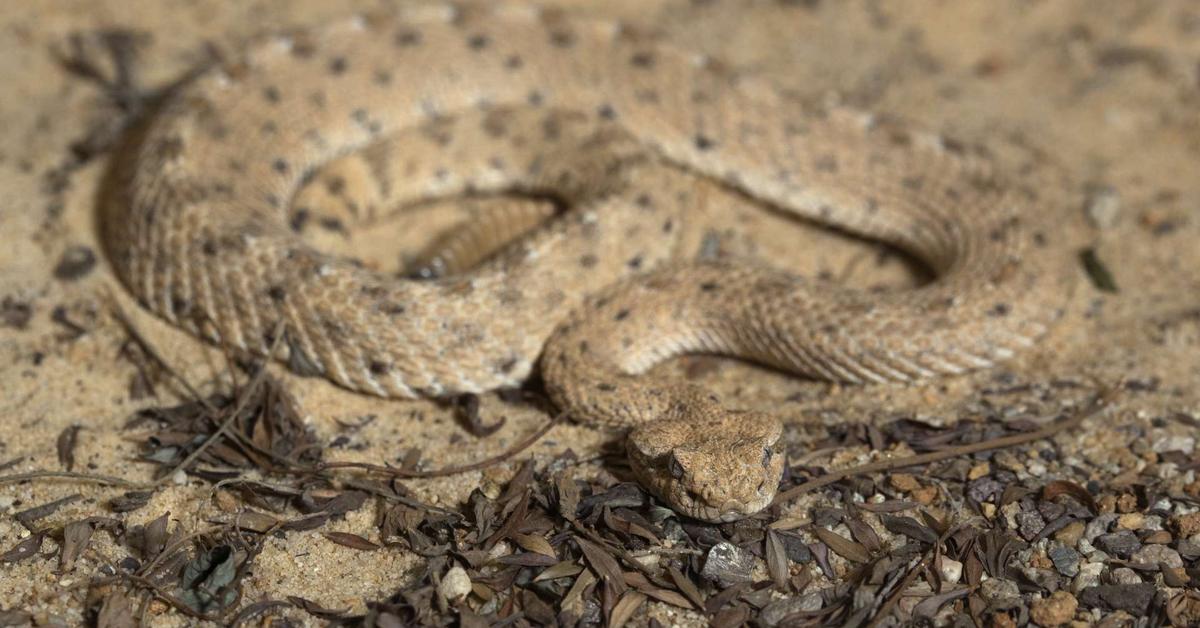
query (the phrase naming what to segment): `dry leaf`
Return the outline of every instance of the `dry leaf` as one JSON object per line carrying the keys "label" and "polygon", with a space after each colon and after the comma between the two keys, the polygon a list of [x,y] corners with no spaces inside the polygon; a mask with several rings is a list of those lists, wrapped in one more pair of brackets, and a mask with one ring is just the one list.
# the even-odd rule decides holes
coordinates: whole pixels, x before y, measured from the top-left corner
{"label": "dry leaf", "polygon": [[813,530],[814,534],[834,552],[846,559],[856,562],[865,563],[871,561],[871,555],[864,546],[829,530],[816,526]]}
{"label": "dry leaf", "polygon": [[321,533],[329,540],[337,544],[363,551],[373,551],[379,549],[379,545],[358,535],[350,533],[332,531]]}
{"label": "dry leaf", "polygon": [[768,570],[776,587],[782,590],[786,588],[789,575],[789,560],[785,548],[776,531],[768,529],[766,533],[765,544],[765,557]]}
{"label": "dry leaf", "polygon": [[645,601],[647,596],[637,591],[628,590],[620,599],[614,607],[610,616],[609,626],[613,628],[621,628],[636,612]]}
{"label": "dry leaf", "polygon": [[531,552],[535,552],[553,558],[557,558],[556,552],[547,540],[541,536],[526,534],[514,534],[512,538],[521,547]]}

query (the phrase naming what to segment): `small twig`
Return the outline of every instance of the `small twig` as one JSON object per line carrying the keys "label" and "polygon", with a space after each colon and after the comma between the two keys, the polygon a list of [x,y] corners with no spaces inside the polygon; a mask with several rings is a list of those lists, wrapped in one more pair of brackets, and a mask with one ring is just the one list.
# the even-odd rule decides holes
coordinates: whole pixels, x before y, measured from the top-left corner
{"label": "small twig", "polygon": [[388,466],[355,462],[330,462],[317,464],[309,471],[316,472],[344,468],[360,469],[395,477],[412,479],[442,477],[485,469],[514,456],[531,446],[564,418],[564,414],[559,414],[552,418],[538,430],[516,445],[499,454],[471,464],[449,467],[428,471],[407,470]]}
{"label": "small twig", "polygon": [[56,478],[76,480],[96,484],[139,489],[153,489],[156,484],[132,481],[113,476],[63,471],[34,471],[25,473],[6,475],[0,476],[0,484],[21,482],[39,479],[49,479]]}
{"label": "small twig", "polygon": [[1110,387],[1102,390],[1087,407],[1078,411],[1070,418],[1035,431],[1017,434],[950,448],[935,452],[885,460],[861,465],[838,471],[807,481],[777,495],[772,505],[781,505],[803,494],[850,477],[907,467],[917,466],[983,451],[1006,448],[1048,438],[1079,425],[1082,421],[1098,413],[1110,405],[1119,391],[1119,387]]}

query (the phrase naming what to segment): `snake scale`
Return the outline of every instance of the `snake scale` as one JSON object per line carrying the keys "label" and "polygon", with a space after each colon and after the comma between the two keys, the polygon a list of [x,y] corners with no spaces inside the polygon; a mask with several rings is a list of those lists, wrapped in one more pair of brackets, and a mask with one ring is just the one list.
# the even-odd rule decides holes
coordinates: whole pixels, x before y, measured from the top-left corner
{"label": "snake scale", "polygon": [[[147,309],[200,336],[264,356],[273,345],[291,368],[367,394],[399,398],[473,393],[520,383],[538,366],[553,401],[585,424],[630,428],[629,459],[641,483],[681,513],[711,521],[733,520],[770,504],[784,465],[777,416],[730,410],[695,385],[648,377],[643,372],[664,359],[689,351],[731,355],[806,376],[844,382],[905,381],[987,367],[1032,344],[1062,312],[1072,279],[1050,255],[1055,248],[1036,192],[997,173],[986,153],[882,119],[839,109],[813,112],[701,55],[680,51],[628,26],[524,6],[477,8],[425,5],[273,37],[183,86],[150,119],[121,180],[122,194],[102,221],[103,237],[118,276]],[[566,201],[569,211],[472,270],[426,281],[394,277],[318,251],[301,240],[288,216],[292,199],[322,164],[393,141],[376,165],[390,181],[382,196],[395,203],[484,191],[541,192]],[[672,262],[673,233],[690,204],[688,177],[705,176],[783,212],[895,246],[927,265],[937,279],[916,289],[870,293],[809,280],[747,261]]]}

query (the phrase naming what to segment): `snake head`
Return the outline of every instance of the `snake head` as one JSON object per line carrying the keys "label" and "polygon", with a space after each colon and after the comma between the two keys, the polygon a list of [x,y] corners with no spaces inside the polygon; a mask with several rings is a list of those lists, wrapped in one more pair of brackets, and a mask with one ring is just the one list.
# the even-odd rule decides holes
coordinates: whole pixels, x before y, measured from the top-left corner
{"label": "snake head", "polygon": [[653,421],[632,431],[626,442],[631,465],[641,484],[679,513],[700,520],[712,522],[733,521],[753,514],[769,505],[776,494],[787,458],[781,446],[782,425],[775,417],[763,413],[741,412],[721,412],[719,416],[696,419],[685,418]]}

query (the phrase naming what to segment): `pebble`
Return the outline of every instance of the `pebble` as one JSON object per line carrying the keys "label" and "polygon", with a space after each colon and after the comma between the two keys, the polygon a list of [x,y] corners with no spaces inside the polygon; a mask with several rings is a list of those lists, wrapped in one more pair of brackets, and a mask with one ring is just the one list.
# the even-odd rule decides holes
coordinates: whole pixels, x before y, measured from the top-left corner
{"label": "pebble", "polygon": [[949,584],[957,583],[961,577],[963,568],[963,563],[949,558],[945,556],[940,556],[937,565],[942,581]]}
{"label": "pebble", "polygon": [[1171,524],[1177,532],[1180,537],[1190,537],[1200,532],[1200,512],[1193,513],[1175,516],[1170,519]]}
{"label": "pebble", "polygon": [[1046,522],[1038,512],[1034,511],[1024,511],[1016,514],[1015,518],[1018,528],[1019,534],[1027,541],[1032,541],[1045,526]]}
{"label": "pebble", "polygon": [[469,575],[461,566],[454,565],[443,577],[438,587],[438,593],[444,598],[451,601],[460,601],[466,598],[472,592],[472,584]]}
{"label": "pebble", "polygon": [[1111,571],[1109,577],[1111,583],[1117,585],[1130,585],[1139,584],[1143,582],[1142,578],[1133,570],[1127,567],[1118,567]]}
{"label": "pebble", "polygon": [[980,588],[980,594],[994,609],[1001,610],[1021,606],[1021,594],[1016,582],[999,578],[991,578],[982,582]]}
{"label": "pebble", "polygon": [[1042,589],[1052,591],[1059,589],[1061,585],[1060,578],[1058,574],[1051,570],[1032,567],[1022,567],[1020,570],[1023,576],[1030,582]]}
{"label": "pebble", "polygon": [[1084,523],[1080,521],[1073,521],[1053,534],[1053,538],[1063,544],[1072,547],[1076,545],[1083,536],[1086,528]]}
{"label": "pebble", "polygon": [[1030,617],[1035,623],[1045,628],[1053,628],[1067,623],[1073,618],[1079,603],[1073,595],[1065,591],[1057,591],[1047,598],[1036,600],[1031,604]]}
{"label": "pebble", "polygon": [[968,481],[973,481],[990,474],[991,470],[990,463],[985,461],[970,468],[967,475]]}
{"label": "pebble", "polygon": [[814,593],[797,597],[791,597],[773,602],[762,609],[756,623],[763,626],[772,627],[780,625],[789,617],[798,613],[817,611],[821,609],[823,602],[821,595]]}
{"label": "pebble", "polygon": [[1178,568],[1183,567],[1183,562],[1179,552],[1167,546],[1166,545],[1147,545],[1132,554],[1131,561],[1134,564],[1141,564],[1153,567],[1160,565],[1164,565],[1169,568]]}
{"label": "pebble", "polygon": [[1117,556],[1121,558],[1127,558],[1141,547],[1141,543],[1133,532],[1126,530],[1102,535],[1095,538],[1094,545],[1109,554]]}
{"label": "pebble", "polygon": [[1122,585],[1105,585],[1089,587],[1080,592],[1078,601],[1086,607],[1097,607],[1128,612],[1136,616],[1144,616],[1156,592],[1156,585],[1152,583]]}
{"label": "pebble", "polygon": [[721,542],[713,546],[708,553],[701,574],[705,578],[718,583],[722,588],[741,583],[751,582],[755,560],[752,554],[728,542]]}
{"label": "pebble", "polygon": [[1079,564],[1082,559],[1082,555],[1070,546],[1060,543],[1052,543],[1048,551],[1048,555],[1056,570],[1062,575],[1073,579],[1079,572]]}
{"label": "pebble", "polygon": [[1084,536],[1089,542],[1093,542],[1099,536],[1107,532],[1110,524],[1117,519],[1117,515],[1110,513],[1106,513],[1097,516],[1086,524]]}
{"label": "pebble", "polygon": [[913,475],[904,473],[898,473],[892,475],[889,479],[890,483],[895,489],[906,492],[915,490],[921,487],[920,483],[916,479]]}
{"label": "pebble", "polygon": [[1176,544],[1176,548],[1180,556],[1190,561],[1200,558],[1200,540],[1188,539],[1182,539]]}
{"label": "pebble", "polygon": [[1140,513],[1127,513],[1119,516],[1117,520],[1117,526],[1119,529],[1130,530],[1137,530],[1142,528],[1145,522],[1145,517]]}
{"label": "pebble", "polygon": [[1077,594],[1086,589],[1099,584],[1100,576],[1104,569],[1104,564],[1100,562],[1088,562],[1080,565],[1078,574],[1072,582],[1072,591]]}
{"label": "pebble", "polygon": [[1108,229],[1114,226],[1120,213],[1121,205],[1120,197],[1116,190],[1108,186],[1100,185],[1089,186],[1085,207],[1085,213],[1089,221],[1098,229]]}
{"label": "pebble", "polygon": [[1181,436],[1167,436],[1155,440],[1152,445],[1152,450],[1157,453],[1161,453],[1173,451],[1179,451],[1187,455],[1191,454],[1195,451],[1196,439],[1191,436]]}

